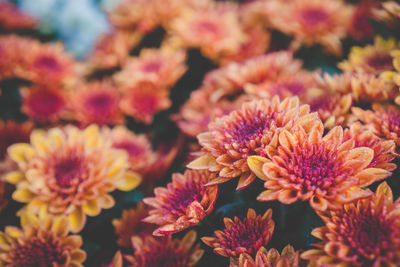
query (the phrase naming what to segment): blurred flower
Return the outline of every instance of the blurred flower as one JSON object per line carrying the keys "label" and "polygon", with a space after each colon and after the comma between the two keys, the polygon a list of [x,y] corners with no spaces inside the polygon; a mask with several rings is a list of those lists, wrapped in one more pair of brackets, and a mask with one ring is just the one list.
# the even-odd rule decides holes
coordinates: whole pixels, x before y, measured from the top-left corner
{"label": "blurred flower", "polygon": [[351,11],[351,7],[340,0],[327,1],[319,0],[304,0],[282,1],[272,1],[273,6],[269,8],[268,15],[269,20],[273,27],[289,35],[294,36],[295,40],[291,46],[296,49],[302,44],[309,46],[317,44],[321,44],[327,51],[335,54],[340,55],[342,51],[341,46],[341,39],[345,37],[347,26],[350,21]]}
{"label": "blurred flower", "polygon": [[254,260],[248,253],[242,253],[239,258],[238,264],[231,264],[230,267],[259,267],[263,266],[268,267],[300,267],[300,256],[299,252],[294,250],[294,248],[290,245],[286,245],[288,246],[284,247],[281,254],[275,249],[273,248],[267,251],[263,246],[258,250]]}
{"label": "blurred flower", "polygon": [[154,115],[159,112],[163,110],[168,109],[172,104],[169,98],[169,92],[166,88],[160,87],[151,82],[143,81],[129,88],[125,88],[123,91],[123,98],[120,106],[123,112],[128,115],[131,116],[138,121],[148,124],[152,123]]}
{"label": "blurred flower", "polygon": [[215,253],[222,256],[235,258],[239,257],[243,252],[254,256],[260,248],[268,243],[272,236],[275,224],[272,218],[272,210],[268,209],[263,215],[257,215],[253,209],[248,209],[247,216],[242,221],[236,216],[233,221],[228,218],[224,218],[225,230],[223,231],[215,231],[216,238],[212,237],[205,237],[201,238],[204,243],[213,248]]}
{"label": "blurred flower", "polygon": [[374,150],[374,156],[367,168],[379,168],[384,169],[388,171],[394,171],[398,166],[394,163],[389,163],[395,159],[395,150],[396,146],[393,140],[385,140],[378,137],[373,133],[369,127],[358,122],[356,122],[351,124],[349,128],[344,130],[343,141],[353,140],[356,147],[368,147]]}
{"label": "blurred flower", "polygon": [[393,70],[393,66],[392,64],[393,58],[391,55],[392,51],[399,48],[399,44],[392,38],[385,40],[381,37],[377,36],[375,40],[373,45],[368,45],[362,48],[357,46],[353,47],[352,48],[347,60],[344,61],[338,64],[338,66],[341,70],[350,72],[360,70],[365,72],[374,74],[378,74],[384,71]]}
{"label": "blurred flower", "polygon": [[131,237],[135,236],[144,237],[151,234],[154,231],[155,227],[153,224],[142,222],[143,219],[148,216],[149,207],[148,209],[143,203],[144,202],[139,202],[136,208],[127,209],[122,211],[122,217],[119,219],[113,219],[112,222],[115,232],[118,237],[117,244],[123,247],[131,247]]}
{"label": "blurred flower", "polygon": [[36,19],[18,9],[19,8],[10,2],[5,1],[0,3],[0,27],[7,30],[11,30],[26,29],[34,28],[37,26],[38,22]]}
{"label": "blurred flower", "polygon": [[88,59],[88,65],[89,71],[94,71],[100,69],[111,69],[116,68],[124,64],[129,55],[130,50],[134,47],[140,42],[142,38],[142,34],[138,32],[122,31],[115,31],[115,32],[103,34],[97,41],[93,50],[90,55]]}
{"label": "blurred flower", "polygon": [[[10,198],[11,200],[12,187],[4,181],[3,182],[2,178],[0,174],[0,213],[6,207],[9,202]],[[1,257],[0,259],[1,261]]]}
{"label": "blurred flower", "polygon": [[[400,89],[400,50],[395,50],[391,52],[391,54],[393,58],[393,63],[394,71],[385,71],[379,76],[384,80],[393,83]],[[400,92],[398,91],[397,91],[395,99],[395,103],[400,106]]]}
{"label": "blurred flower", "polygon": [[380,9],[378,9],[378,8],[374,10],[374,17],[377,19],[394,28],[398,27],[400,24],[400,5],[398,2],[394,1],[386,1],[381,4],[382,5]]}
{"label": "blurred flower", "polygon": [[323,211],[327,209],[337,209],[344,203],[348,203],[361,198],[369,196],[369,192],[361,188],[387,177],[392,173],[378,168],[368,168],[374,156],[374,152],[371,148],[363,147],[354,148],[354,140],[343,141],[343,129],[339,126],[332,129],[323,137],[324,129],[321,124],[311,130],[308,134],[301,127],[297,127],[292,133],[286,130],[280,133],[278,138],[279,142],[276,147],[269,146],[267,150],[268,158],[264,158],[257,156],[249,157],[248,163],[253,172],[265,182],[264,186],[267,190],[260,194],[257,199],[261,201],[267,201],[278,200],[285,204],[291,204],[299,200],[309,201],[312,208],[318,211]]}
{"label": "blurred flower", "polygon": [[79,248],[82,246],[82,238],[78,235],[68,235],[68,221],[65,217],[55,218],[48,216],[42,218],[38,218],[30,214],[24,214],[21,219],[22,229],[12,226],[6,226],[4,232],[0,232],[0,263],[5,264],[4,266],[57,266],[61,267],[76,266],[82,266],[86,258],[86,253]]}
{"label": "blurred flower", "polygon": [[369,110],[363,110],[357,107],[352,108],[353,113],[357,118],[370,127],[376,135],[382,138],[389,140],[393,140],[397,146],[400,146],[400,109],[397,107],[392,105],[384,106],[377,104],[373,104],[373,111]]}
{"label": "blurred flower", "polygon": [[22,106],[21,110],[32,120],[44,123],[47,122],[55,122],[65,115],[67,104],[66,92],[58,88],[49,87],[44,85],[35,85],[29,88],[24,88],[20,90],[22,98]]}
{"label": "blurred flower", "polygon": [[83,130],[70,126],[63,128],[53,128],[47,131],[36,130],[31,135],[31,144],[16,144],[9,147],[9,156],[19,165],[19,170],[7,174],[6,178],[9,183],[16,184],[16,189],[12,198],[19,202],[27,203],[26,209],[32,213],[49,214],[57,216],[68,216],[69,226],[72,232],[78,232],[85,226],[86,215],[96,216],[104,209],[111,208],[114,204],[114,200],[109,193],[117,189],[128,191],[136,187],[140,182],[140,177],[133,173],[128,171],[129,165],[127,153],[123,150],[113,149],[110,143],[101,134],[97,126],[92,125]]}
{"label": "blurred flower", "polygon": [[33,123],[29,122],[20,123],[13,121],[0,121],[0,161],[3,161],[7,156],[7,148],[11,145],[17,143],[28,142],[30,134],[33,128]]}
{"label": "blurred flower", "polygon": [[[132,244],[134,251],[133,256],[125,255],[125,258],[129,263],[131,267],[152,267],[165,266],[178,267],[182,266],[189,267],[194,267],[202,257],[204,250],[200,249],[200,244],[193,246],[196,240],[197,235],[195,231],[189,231],[181,240],[177,239],[174,239],[170,236],[160,239],[156,239],[152,236],[148,236],[141,238],[136,236],[132,238]],[[123,266],[115,266],[119,267]]]}
{"label": "blurred flower", "polygon": [[348,31],[350,36],[357,40],[361,40],[372,37],[374,34],[374,29],[369,21],[373,18],[373,12],[374,8],[378,6],[378,1],[374,0],[363,0],[355,6],[355,9],[352,14],[350,22],[348,27]]}
{"label": "blurred flower", "polygon": [[300,124],[309,130],[318,120],[316,113],[309,114],[309,107],[305,105],[300,106],[299,101],[297,97],[287,98],[280,103],[279,97],[274,97],[272,101],[264,100],[253,101],[244,103],[241,108],[231,112],[230,114],[217,119],[209,124],[209,131],[198,135],[198,139],[202,149],[203,155],[189,164],[188,167],[194,169],[207,169],[213,172],[218,172],[218,177],[209,182],[208,185],[224,183],[240,175],[237,190],[243,189],[252,183],[256,176],[249,168],[247,161],[248,157],[254,155],[264,155],[264,150],[267,145],[276,143],[276,136],[282,129],[290,129],[297,124]]}
{"label": "blurred flower", "polygon": [[[155,49],[142,49],[139,56],[140,57],[127,59],[127,61],[120,72],[115,75],[115,81],[124,87],[132,87],[141,82],[150,82],[160,87],[172,87],[186,71],[185,61],[186,59],[186,55],[184,51],[174,51]],[[133,72],[136,75],[132,75]]]}
{"label": "blurred flower", "polygon": [[109,82],[105,81],[101,82],[94,82],[83,84],[75,90],[70,90],[69,103],[71,109],[72,115],[81,125],[86,126],[93,123],[100,125],[122,124],[124,121],[120,107],[121,95],[116,87]]}
{"label": "blurred flower", "polygon": [[183,230],[191,226],[196,225],[206,216],[212,212],[218,195],[218,186],[205,186],[211,179],[215,178],[215,174],[205,171],[186,170],[183,175],[175,172],[172,176],[172,182],[168,184],[166,188],[158,187],[154,189],[155,197],[148,197],[142,201],[153,208],[149,212],[149,216],[143,220],[144,222],[153,223],[161,226],[153,232],[153,235],[161,236],[178,232]]}
{"label": "blurred flower", "polygon": [[393,202],[393,197],[391,189],[386,183],[381,183],[375,193],[369,198],[359,200],[353,203],[345,204],[344,207],[338,210],[330,210],[319,214],[326,225],[312,230],[312,235],[322,240],[314,245],[317,249],[312,249],[303,253],[301,257],[308,260],[315,260],[318,266],[326,265],[345,266],[396,266],[400,260],[400,237],[399,233],[400,219],[398,215],[400,211],[399,201]]}

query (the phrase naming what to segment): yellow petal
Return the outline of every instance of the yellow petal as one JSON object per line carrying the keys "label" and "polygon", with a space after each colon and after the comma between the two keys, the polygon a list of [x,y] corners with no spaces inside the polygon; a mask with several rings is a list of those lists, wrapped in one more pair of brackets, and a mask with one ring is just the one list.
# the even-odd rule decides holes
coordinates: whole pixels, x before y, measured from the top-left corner
{"label": "yellow petal", "polygon": [[24,163],[30,158],[34,155],[35,152],[33,148],[28,144],[23,143],[19,143],[17,144],[11,145],[7,150],[10,157],[10,158],[18,163]]}
{"label": "yellow petal", "polygon": [[256,176],[265,181],[266,180],[268,179],[266,175],[264,173],[262,169],[264,163],[269,162],[270,162],[270,160],[266,158],[259,156],[251,156],[247,158],[247,163],[250,169]]}
{"label": "yellow petal", "polygon": [[17,238],[23,235],[23,234],[19,228],[12,226],[9,226],[5,227],[5,233],[10,236],[14,238]]}
{"label": "yellow petal", "polygon": [[24,179],[24,173],[19,171],[12,171],[14,172],[10,172],[5,175],[5,180],[10,183],[13,184],[15,184]]}
{"label": "yellow petal", "polygon": [[117,178],[114,183],[117,188],[118,189],[122,191],[129,191],[137,187],[140,183],[142,179],[140,175],[134,172],[131,172],[129,171],[125,173],[125,175],[120,178]]}
{"label": "yellow petal", "polygon": [[73,213],[68,217],[69,221],[69,227],[71,231],[71,232],[76,233],[80,231],[81,231],[85,224],[86,220],[86,216],[83,211],[80,207],[76,207]]}
{"label": "yellow petal", "polygon": [[12,198],[16,201],[25,203],[31,201],[34,197],[35,196],[32,192],[27,189],[18,189],[12,194]]}
{"label": "yellow petal", "polygon": [[200,157],[191,162],[187,165],[187,168],[194,169],[208,169],[214,167],[215,167],[216,163],[215,158],[210,155],[207,154]]}
{"label": "yellow petal", "polygon": [[97,200],[95,199],[91,200],[89,200],[86,204],[82,206],[83,211],[90,216],[96,216],[100,213],[101,209]]}

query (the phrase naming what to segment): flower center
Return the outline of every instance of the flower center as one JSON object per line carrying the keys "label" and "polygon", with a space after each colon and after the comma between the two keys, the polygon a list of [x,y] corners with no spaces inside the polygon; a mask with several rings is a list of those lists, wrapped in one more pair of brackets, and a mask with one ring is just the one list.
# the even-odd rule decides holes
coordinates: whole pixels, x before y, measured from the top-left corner
{"label": "flower center", "polygon": [[322,189],[327,189],[331,187],[333,183],[337,183],[344,179],[347,173],[342,167],[342,162],[337,159],[337,150],[329,150],[322,144],[314,144],[305,148],[298,146],[296,146],[286,162],[287,166],[285,168],[297,183],[302,184],[303,190],[306,192],[313,191],[317,188]]}
{"label": "flower center", "polygon": [[247,253],[251,255],[256,253],[263,244],[265,230],[267,229],[266,223],[258,219],[254,219],[244,218],[242,223],[242,221],[235,222],[232,226],[227,228],[224,232],[225,238],[221,240],[222,246],[231,250],[235,251],[240,248],[245,248]]}
{"label": "flower center", "polygon": [[389,130],[392,132],[394,132],[400,135],[400,114],[397,113],[393,111],[389,111],[388,113],[387,111],[387,119],[389,126]]}
{"label": "flower center", "polygon": [[162,63],[159,61],[149,61],[151,62],[147,62],[143,67],[142,70],[145,72],[157,72],[161,69]]}
{"label": "flower center", "polygon": [[12,266],[35,267],[52,267],[56,265],[60,266],[64,263],[66,259],[63,255],[63,251],[58,247],[54,247],[52,243],[45,242],[37,237],[32,237],[28,242],[23,244],[24,245],[19,244],[12,252],[12,258],[13,262]]}
{"label": "flower center", "polygon": [[122,149],[128,152],[130,158],[131,157],[135,157],[141,155],[145,152],[145,148],[141,145],[132,141],[127,140],[125,141],[124,141],[114,144],[113,147],[118,149]]}
{"label": "flower center", "polygon": [[328,15],[325,11],[318,8],[311,8],[304,10],[301,14],[301,18],[304,23],[309,26],[314,26],[320,24],[324,22],[328,19]]}
{"label": "flower center", "polygon": [[101,113],[103,113],[110,109],[114,102],[112,98],[109,94],[105,93],[99,93],[90,97],[86,100],[86,104],[85,107],[89,109],[90,112],[101,115],[105,115]]}
{"label": "flower center", "polygon": [[207,21],[202,21],[198,23],[197,23],[195,28],[196,28],[197,31],[204,34],[211,34],[215,35],[218,34],[218,28],[215,23],[214,23]]}
{"label": "flower center", "polygon": [[139,113],[144,114],[153,114],[156,112],[157,108],[157,102],[156,96],[152,94],[148,94],[144,93],[145,94],[137,94],[131,99],[134,109],[138,111]]}
{"label": "flower center", "polygon": [[369,57],[366,61],[367,64],[371,67],[377,70],[388,70],[392,69],[392,63],[393,59],[391,55],[387,53],[375,53],[375,54]]}
{"label": "flower center", "polygon": [[178,248],[174,248],[171,244],[163,245],[165,244],[161,244],[156,247],[147,251],[144,255],[140,255],[140,258],[142,261],[140,266],[153,267],[157,267],[161,266],[170,267],[187,266],[188,262],[188,254]]}
{"label": "flower center", "polygon": [[81,158],[73,154],[69,156],[56,159],[55,163],[53,167],[55,177],[59,186],[66,188],[66,187],[70,187],[72,182],[77,179],[81,178],[85,171],[85,168]]}
{"label": "flower center", "polygon": [[64,106],[64,99],[55,91],[43,89],[44,90],[39,90],[36,92],[32,92],[28,100],[28,104],[31,110],[37,114],[39,115],[42,114],[51,114],[59,112]]}
{"label": "flower center", "polygon": [[59,63],[53,56],[49,55],[43,55],[36,59],[34,65],[36,68],[48,70],[56,72],[61,70],[61,66]]}

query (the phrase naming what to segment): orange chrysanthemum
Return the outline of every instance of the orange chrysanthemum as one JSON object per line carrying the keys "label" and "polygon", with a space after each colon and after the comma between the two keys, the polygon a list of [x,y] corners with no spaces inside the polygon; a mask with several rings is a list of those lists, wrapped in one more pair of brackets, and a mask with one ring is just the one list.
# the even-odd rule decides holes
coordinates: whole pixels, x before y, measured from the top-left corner
{"label": "orange chrysanthemum", "polygon": [[84,226],[86,219],[86,215],[95,216],[99,214],[102,209],[111,208],[114,204],[114,200],[109,193],[117,189],[128,191],[136,187],[140,182],[140,176],[128,171],[129,165],[127,153],[123,150],[113,149],[110,144],[100,132],[97,126],[93,125],[83,130],[70,126],[63,128],[52,128],[46,132],[38,130],[31,133],[31,144],[20,143],[10,146],[8,150],[10,157],[19,165],[19,170],[7,174],[6,178],[8,182],[16,184],[16,190],[13,195],[14,200],[28,204],[25,208],[32,213],[49,214],[57,216],[68,216],[71,232],[79,232]]}
{"label": "orange chrysanthemum", "polygon": [[349,129],[345,129],[343,139],[345,141],[349,140],[353,140],[355,144],[355,147],[368,147],[374,150],[374,156],[367,168],[379,168],[384,169],[388,171],[394,171],[398,166],[394,163],[390,163],[396,158],[395,151],[396,146],[393,140],[385,140],[378,137],[372,132],[368,126],[363,125],[358,122],[356,122],[350,125]]}
{"label": "orange chrysanthemum", "polygon": [[381,21],[394,28],[398,27],[400,24],[400,5],[398,2],[394,1],[386,1],[382,3],[382,7],[379,9],[374,10],[374,12],[375,18]]}
{"label": "orange chrysanthemum", "polygon": [[105,34],[100,37],[97,41],[95,46],[91,54],[88,59],[88,66],[90,71],[94,70],[103,69],[111,69],[116,68],[124,64],[129,55],[130,50],[134,47],[140,42],[142,38],[142,34],[138,32],[134,32],[126,31],[121,30],[110,33]]}
{"label": "orange chrysanthemum", "polygon": [[294,248],[290,245],[286,245],[288,246],[284,247],[281,254],[275,249],[266,250],[263,246],[258,250],[254,260],[248,253],[242,253],[239,258],[238,264],[231,264],[230,267],[291,267],[300,267],[300,256],[299,252],[294,250]]}
{"label": "orange chrysanthemum", "polygon": [[241,27],[237,10],[233,3],[224,3],[220,4],[216,3],[213,5],[208,5],[202,8],[185,9],[180,16],[171,22],[169,26],[170,33],[173,37],[172,42],[176,42],[175,46],[179,46],[195,48],[199,48],[204,55],[213,59],[218,59],[221,55],[228,54],[236,54],[246,42],[246,36]]}
{"label": "orange chrysanthemum", "polygon": [[141,82],[146,81],[151,82],[160,87],[172,87],[177,81],[184,74],[187,69],[185,65],[186,55],[184,51],[170,51],[166,49],[162,50],[156,49],[142,49],[138,58],[129,58],[121,71],[114,76],[117,83],[125,87],[132,87]]}
{"label": "orange chrysanthemum", "polygon": [[120,107],[121,95],[117,88],[110,83],[106,82],[94,82],[85,84],[75,90],[70,91],[70,105],[73,118],[78,121],[81,125],[86,126],[93,123],[100,125],[122,124],[124,120]]}
{"label": "orange chrysanthemum", "polygon": [[212,212],[218,195],[218,186],[205,186],[206,183],[215,178],[215,174],[205,171],[186,170],[184,174],[176,173],[172,175],[172,182],[167,185],[167,188],[158,187],[154,189],[155,197],[150,197],[143,200],[146,204],[154,208],[149,211],[149,216],[143,220],[144,222],[153,223],[161,226],[153,232],[153,235],[161,236],[181,231],[191,226],[196,225],[206,216]]}
{"label": "orange chrysanthemum", "polygon": [[215,253],[225,257],[230,257],[235,258],[239,257],[243,252],[254,256],[260,248],[268,243],[272,236],[275,224],[272,218],[272,210],[268,209],[263,215],[257,215],[253,209],[249,209],[245,218],[241,220],[236,216],[233,221],[228,218],[224,218],[225,230],[223,231],[215,231],[216,238],[212,237],[205,237],[201,238],[204,243],[213,248]]}
{"label": "orange chrysanthemum", "polygon": [[38,218],[30,214],[24,214],[21,220],[22,229],[12,226],[7,226],[4,232],[0,232],[0,266],[22,266],[26,267],[31,266],[48,266],[71,267],[69,266],[83,267],[83,263],[86,258],[86,253],[79,248],[82,246],[82,238],[78,235],[68,235],[68,221],[65,217],[55,218],[48,216],[44,218]]}
{"label": "orange chrysanthemum", "polygon": [[8,30],[13,30],[24,29],[35,28],[39,22],[37,20],[29,15],[24,13],[18,9],[16,5],[12,3],[4,1],[0,3],[0,28]]}
{"label": "orange chrysanthemum", "polygon": [[355,107],[352,110],[354,115],[360,120],[369,126],[377,136],[385,139],[392,140],[396,143],[397,146],[400,146],[400,110],[397,106],[390,105],[386,107],[381,105],[375,104],[373,106],[373,110],[363,110],[359,108]]}
{"label": "orange chrysanthemum", "polygon": [[150,82],[142,82],[137,84],[133,87],[125,89],[123,92],[123,98],[120,106],[123,112],[139,121],[149,124],[153,121],[153,118],[155,114],[170,107],[172,103],[169,98],[169,92],[166,88],[160,87]]}
{"label": "orange chrysanthemum", "polygon": [[327,2],[322,0],[295,0],[291,1],[272,1],[273,5],[268,8],[269,20],[273,27],[287,34],[294,36],[295,40],[292,47],[297,49],[302,44],[309,46],[316,44],[321,44],[329,52],[339,55],[341,54],[341,40],[346,34],[347,26],[350,20],[351,12],[351,8],[341,0],[336,0]]}
{"label": "orange chrysanthemum", "polygon": [[386,183],[382,183],[374,194],[369,198],[359,200],[356,202],[347,204],[339,210],[331,210],[320,214],[320,216],[325,223],[325,226],[317,228],[312,231],[313,235],[322,241],[313,245],[317,248],[305,252],[300,256],[304,259],[315,261],[320,266],[397,266],[400,261],[400,236],[399,232],[400,222],[400,218],[398,215],[400,211],[400,206],[398,201],[393,203],[393,197],[391,189]]}
{"label": "orange chrysanthemum", "polygon": [[156,227],[152,224],[142,222],[143,219],[148,216],[149,209],[141,201],[135,209],[134,208],[123,210],[121,219],[113,219],[112,222],[115,232],[118,237],[117,244],[124,247],[131,247],[131,237],[136,236],[144,237],[151,234]]}
{"label": "orange chrysanthemum", "polygon": [[[142,267],[146,266],[151,267],[166,266],[175,267],[179,267],[183,266],[188,267],[194,267],[202,257],[204,250],[200,249],[200,244],[193,246],[197,237],[196,231],[189,231],[181,240],[177,239],[173,239],[169,236],[161,239],[156,239],[152,236],[148,236],[141,238],[136,236],[132,238],[132,245],[135,253],[131,256],[129,254],[124,256],[129,263],[131,267]],[[122,265],[120,266],[116,265],[115,267],[122,267]]]}
{"label": "orange chrysanthemum", "polygon": [[65,91],[64,91],[57,87],[51,87],[43,85],[35,85],[29,88],[24,88],[20,90],[22,97],[22,106],[21,110],[31,119],[35,121],[44,122],[55,122],[65,115],[67,107],[67,97]]}
{"label": "orange chrysanthemum", "polygon": [[306,128],[311,129],[314,123],[318,121],[316,113],[309,113],[309,107],[306,105],[299,105],[299,101],[297,97],[287,98],[280,103],[279,97],[274,97],[272,101],[264,100],[253,101],[244,103],[241,108],[230,113],[229,115],[216,119],[216,121],[209,124],[209,131],[198,135],[199,142],[202,147],[203,155],[189,164],[188,167],[194,169],[207,169],[213,172],[218,172],[218,177],[209,182],[209,184],[219,184],[240,176],[239,182],[237,188],[239,190],[248,186],[256,177],[247,164],[247,157],[254,155],[264,155],[264,150],[267,145],[276,143],[276,137],[280,130],[293,128],[296,124],[300,124]]}
{"label": "orange chrysanthemum", "polygon": [[348,59],[338,64],[338,66],[341,70],[350,72],[353,71],[358,71],[358,70],[374,74],[379,74],[384,71],[389,71],[394,69],[392,64],[393,58],[390,53],[397,48],[398,50],[400,45],[393,38],[386,40],[378,36],[376,37],[373,45],[368,45],[364,47],[352,47],[351,51],[348,57]]}
{"label": "orange chrysanthemum", "polygon": [[374,156],[374,152],[371,148],[363,147],[354,148],[354,142],[351,138],[348,142],[343,140],[343,130],[339,125],[323,136],[324,128],[320,124],[308,133],[299,126],[291,133],[286,130],[280,133],[278,138],[279,142],[276,147],[268,146],[267,151],[268,159],[257,156],[250,157],[247,162],[254,173],[265,182],[264,186],[267,190],[260,194],[257,199],[261,201],[278,200],[285,204],[291,204],[299,200],[309,201],[312,208],[319,211],[323,211],[329,208],[336,209],[344,204],[367,196],[371,194],[361,188],[387,177],[392,173],[379,168],[368,168]]}

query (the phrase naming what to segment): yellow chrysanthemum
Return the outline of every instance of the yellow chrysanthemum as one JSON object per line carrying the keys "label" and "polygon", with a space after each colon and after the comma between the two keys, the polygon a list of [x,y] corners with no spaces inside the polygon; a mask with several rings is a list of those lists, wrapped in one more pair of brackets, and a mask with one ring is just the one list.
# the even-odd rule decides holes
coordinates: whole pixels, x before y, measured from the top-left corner
{"label": "yellow chrysanthemum", "polygon": [[22,143],[13,145],[8,149],[9,156],[18,164],[19,170],[9,173],[5,176],[7,181],[16,185],[16,190],[13,194],[13,199],[20,202],[27,203],[26,210],[36,214],[52,214],[56,216],[64,215],[68,216],[69,226],[72,232],[79,232],[85,224],[86,215],[95,216],[99,214],[101,209],[110,208],[114,205],[114,199],[108,194],[116,189],[127,191],[136,187],[140,182],[140,177],[134,173],[128,171],[129,167],[128,155],[125,151],[112,148],[111,142],[106,140],[97,126],[93,125],[83,130],[70,126],[63,128],[54,128],[47,131],[36,130],[31,135],[31,144]]}

